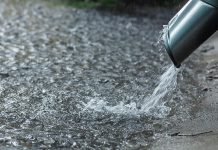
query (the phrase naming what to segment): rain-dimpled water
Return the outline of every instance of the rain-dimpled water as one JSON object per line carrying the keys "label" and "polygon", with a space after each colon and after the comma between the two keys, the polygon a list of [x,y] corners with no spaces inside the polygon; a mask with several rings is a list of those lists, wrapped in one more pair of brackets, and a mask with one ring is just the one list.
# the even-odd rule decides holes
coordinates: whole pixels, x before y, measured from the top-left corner
{"label": "rain-dimpled water", "polygon": [[[186,119],[191,115],[192,107],[197,100],[192,98],[200,94],[197,79],[189,69],[177,69],[173,66],[166,53],[158,41],[162,27],[172,15],[168,10],[155,9],[143,16],[97,10],[83,10],[62,6],[54,6],[44,1],[29,1],[1,0],[0,7],[0,132],[0,149],[16,149],[20,148],[35,149],[61,148],[72,149],[142,149],[149,148],[155,140],[178,121]],[[189,64],[195,65],[194,61]]]}

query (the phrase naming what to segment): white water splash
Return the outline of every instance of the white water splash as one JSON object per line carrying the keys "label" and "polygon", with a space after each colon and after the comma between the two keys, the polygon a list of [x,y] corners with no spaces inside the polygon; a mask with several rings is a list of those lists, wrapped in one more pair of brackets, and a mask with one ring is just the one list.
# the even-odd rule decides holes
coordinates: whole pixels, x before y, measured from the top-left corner
{"label": "white water splash", "polygon": [[159,114],[151,114],[159,117],[166,116],[165,112],[170,109],[166,106],[163,104],[167,101],[162,99],[168,94],[172,93],[175,88],[176,88],[177,82],[177,76],[178,70],[172,65],[173,66],[169,66],[169,67],[164,74],[160,77],[158,86],[156,87],[151,95],[145,98],[143,103],[142,104],[140,109],[138,108],[136,103],[134,102],[129,103],[131,104],[125,104],[122,102],[115,106],[110,106],[106,100],[97,98],[93,98],[87,103],[82,104],[84,105],[83,111],[87,111],[90,110],[98,112],[104,112],[106,111],[114,114],[129,115],[136,115],[145,114],[152,115],[150,114],[155,112],[151,111],[156,108],[157,109],[163,109],[158,111]]}
{"label": "white water splash", "polygon": [[146,112],[158,105],[158,104],[163,97],[168,93],[173,91],[176,87],[177,83],[177,69],[173,66],[171,66],[160,78],[160,82],[156,88],[154,90],[151,96],[146,99],[143,105],[142,109]]}

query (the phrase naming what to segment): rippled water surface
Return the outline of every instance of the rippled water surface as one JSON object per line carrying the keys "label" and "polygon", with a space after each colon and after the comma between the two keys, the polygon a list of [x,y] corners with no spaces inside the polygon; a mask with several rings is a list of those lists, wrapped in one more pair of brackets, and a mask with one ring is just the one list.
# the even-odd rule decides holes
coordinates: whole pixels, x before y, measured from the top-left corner
{"label": "rippled water surface", "polygon": [[[176,122],[188,118],[191,114],[193,105],[199,101],[199,86],[194,70],[195,63],[190,61],[186,68],[179,71],[174,68],[165,53],[157,43],[162,27],[171,16],[170,10],[154,9],[143,16],[137,16],[92,10],[80,10],[58,6],[54,7],[40,1],[29,1],[1,0],[0,7],[0,132],[0,148],[26,148],[30,149],[47,148],[61,148],[100,149],[104,148],[115,149],[144,149],[149,147],[153,141]],[[198,57],[194,55],[193,57],[197,60]]]}

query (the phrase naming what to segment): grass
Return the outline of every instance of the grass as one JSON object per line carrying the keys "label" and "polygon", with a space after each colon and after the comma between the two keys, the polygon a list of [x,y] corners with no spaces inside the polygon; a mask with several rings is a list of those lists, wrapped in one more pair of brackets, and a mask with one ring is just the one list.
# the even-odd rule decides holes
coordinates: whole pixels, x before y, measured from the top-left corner
{"label": "grass", "polygon": [[93,8],[102,7],[109,8],[113,8],[119,5],[120,4],[119,0],[98,0],[94,1],[88,0],[46,0],[49,1],[51,3],[53,3],[55,5],[62,5],[71,7],[80,8]]}

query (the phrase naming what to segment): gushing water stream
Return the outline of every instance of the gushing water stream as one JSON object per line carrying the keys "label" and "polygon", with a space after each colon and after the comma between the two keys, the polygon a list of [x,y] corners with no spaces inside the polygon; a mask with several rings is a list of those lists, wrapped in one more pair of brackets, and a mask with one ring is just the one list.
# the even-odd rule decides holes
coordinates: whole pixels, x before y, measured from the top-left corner
{"label": "gushing water stream", "polygon": [[177,83],[177,75],[178,71],[173,65],[167,69],[165,73],[160,77],[158,86],[155,88],[151,96],[147,97],[147,98],[144,103],[142,109],[146,112],[150,110],[152,108],[159,105],[161,100],[163,99],[166,94],[170,94],[176,87]]}
{"label": "gushing water stream", "polygon": [[[164,98],[167,94],[171,94],[176,87],[177,83],[177,77],[178,69],[176,69],[173,65],[168,67],[168,68],[161,76],[158,84],[151,95],[146,97],[140,107],[139,108],[136,102],[132,102],[128,104],[125,104],[122,102],[115,106],[108,105],[107,101],[102,99],[96,98],[91,99],[88,103],[84,103],[84,107],[83,111],[89,110],[93,110],[98,112],[102,112],[107,111],[111,113],[118,114],[128,115],[132,115],[145,114],[152,115],[154,114],[150,114],[150,111],[155,108],[160,109],[163,111],[159,111],[160,112],[167,112],[163,110],[165,110],[167,109],[171,109],[166,106],[164,106],[165,103]],[[167,114],[158,114],[157,117],[162,117],[166,115]]]}

